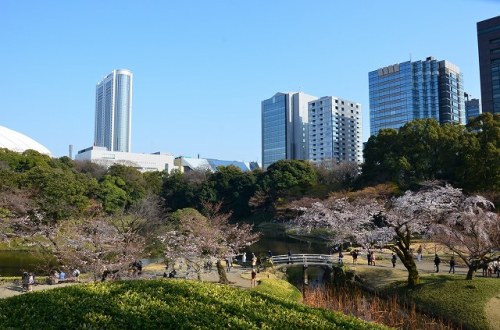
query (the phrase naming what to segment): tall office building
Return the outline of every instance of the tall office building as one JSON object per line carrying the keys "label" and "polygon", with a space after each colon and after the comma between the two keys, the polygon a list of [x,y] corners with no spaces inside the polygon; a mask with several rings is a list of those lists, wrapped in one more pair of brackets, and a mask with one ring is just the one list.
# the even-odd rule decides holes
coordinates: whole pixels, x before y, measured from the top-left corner
{"label": "tall office building", "polygon": [[477,23],[477,29],[478,45],[480,72],[481,93],[482,111],[496,114],[500,114],[500,15]]}
{"label": "tall office building", "polygon": [[447,61],[438,61],[432,57],[428,57],[425,61],[409,61],[392,65],[369,72],[370,130],[371,135],[377,134],[380,129],[387,128],[397,129],[413,119],[433,118],[442,123],[455,122],[465,124],[465,112],[463,94],[463,78],[458,67]]}
{"label": "tall office building", "polygon": [[266,100],[262,101],[261,106],[262,146],[262,165],[264,169],[276,161],[284,159],[308,159],[308,146],[307,142],[308,132],[308,102],[316,99],[316,97],[300,92],[293,92],[289,93],[278,93]]}
{"label": "tall office building", "polygon": [[98,83],[96,87],[95,133],[94,140],[94,146],[105,147],[110,151],[131,152],[131,125],[132,103],[132,72],[126,69],[115,70]]}
{"label": "tall office building", "polygon": [[474,118],[478,116],[482,113],[481,108],[480,100],[472,97],[469,93],[464,93],[465,103],[466,118],[466,122],[468,123]]}
{"label": "tall office building", "polygon": [[331,96],[326,96],[313,101],[309,102],[309,159],[316,162],[328,159],[333,159],[337,161],[348,161],[362,163],[362,137],[361,104]]}

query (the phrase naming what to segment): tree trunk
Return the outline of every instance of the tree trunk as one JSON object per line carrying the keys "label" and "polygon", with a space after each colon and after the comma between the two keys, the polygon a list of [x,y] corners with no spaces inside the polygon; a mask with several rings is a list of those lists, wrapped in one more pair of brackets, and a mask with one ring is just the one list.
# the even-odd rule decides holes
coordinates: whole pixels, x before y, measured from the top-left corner
{"label": "tree trunk", "polygon": [[216,263],[216,265],[219,277],[219,283],[225,284],[229,284],[230,283],[228,279],[227,278],[226,271],[224,265],[222,265],[222,262],[219,258]]}
{"label": "tree trunk", "polygon": [[415,263],[412,259],[413,262],[410,263],[409,268],[407,266],[408,272],[408,286],[410,287],[414,287],[418,284],[420,283],[419,274]]}
{"label": "tree trunk", "polygon": [[473,275],[475,268],[473,264],[469,265],[468,271],[466,276],[466,280],[472,280],[473,276]]}
{"label": "tree trunk", "polygon": [[395,245],[394,250],[408,272],[408,287],[414,287],[420,283],[419,273],[414,259],[411,250],[411,235],[410,231],[406,228],[395,228],[398,239]]}

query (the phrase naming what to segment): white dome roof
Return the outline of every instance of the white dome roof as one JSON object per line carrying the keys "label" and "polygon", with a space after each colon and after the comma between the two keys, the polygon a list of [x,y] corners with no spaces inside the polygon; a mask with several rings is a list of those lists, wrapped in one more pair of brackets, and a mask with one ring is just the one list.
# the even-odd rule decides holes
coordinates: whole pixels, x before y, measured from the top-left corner
{"label": "white dome roof", "polygon": [[0,126],[0,148],[6,148],[13,151],[20,152],[24,152],[25,150],[32,149],[44,154],[50,155],[50,151],[45,147],[39,143],[25,135],[2,126]]}

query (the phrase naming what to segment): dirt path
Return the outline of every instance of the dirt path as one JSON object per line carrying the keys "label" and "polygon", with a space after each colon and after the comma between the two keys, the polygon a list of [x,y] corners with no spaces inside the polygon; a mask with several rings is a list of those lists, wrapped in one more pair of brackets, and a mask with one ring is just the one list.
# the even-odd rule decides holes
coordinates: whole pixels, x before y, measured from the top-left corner
{"label": "dirt path", "polygon": [[486,314],[489,324],[491,330],[500,330],[500,294],[499,292],[496,296],[489,300],[486,306],[485,310]]}
{"label": "dirt path", "polygon": [[[20,285],[16,285],[12,283],[8,283],[0,286],[0,298],[6,298],[22,294],[26,294],[26,293],[22,291],[22,287]],[[35,285],[33,287],[33,291],[38,291],[57,288],[72,285],[79,284],[77,283],[60,283],[62,284],[52,285],[43,284]]]}
{"label": "dirt path", "polygon": [[[227,277],[232,286],[242,288],[250,288],[251,268],[242,268],[239,266],[235,266],[227,273]],[[0,286],[0,298],[6,298],[26,293],[22,291],[21,286],[13,283],[7,283]],[[163,270],[164,265],[159,263],[157,267],[151,267],[145,270],[143,276],[139,278],[148,279],[163,278],[160,270]],[[38,291],[58,288],[71,285],[75,285],[79,283],[64,283],[60,284],[52,285],[45,284],[33,285],[33,291]],[[202,281],[218,283],[219,278],[216,270],[215,269],[210,272],[202,273]],[[196,278],[194,273],[188,273],[185,268],[178,271],[178,277],[183,278]],[[274,274],[264,273],[257,273],[257,281],[264,277],[267,278],[275,278]]]}

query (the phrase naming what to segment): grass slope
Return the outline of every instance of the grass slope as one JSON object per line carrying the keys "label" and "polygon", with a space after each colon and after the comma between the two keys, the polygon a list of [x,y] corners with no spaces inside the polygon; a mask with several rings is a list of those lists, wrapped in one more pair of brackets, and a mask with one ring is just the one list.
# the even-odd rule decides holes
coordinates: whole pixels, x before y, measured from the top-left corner
{"label": "grass slope", "polygon": [[471,281],[447,275],[435,275],[421,278],[422,284],[413,289],[405,288],[403,283],[397,290],[400,294],[405,295],[409,300],[413,301],[423,310],[431,314],[444,317],[457,323],[462,324],[465,329],[488,329],[489,327],[485,308],[487,303],[493,298],[500,293],[500,280],[493,278],[475,278]]}
{"label": "grass slope", "polygon": [[267,279],[263,279],[259,281],[259,285],[250,290],[274,297],[282,298],[288,300],[295,302],[302,302],[302,295],[296,287],[290,283],[284,280]]}
{"label": "grass slope", "polygon": [[46,329],[202,329],[206,328],[217,329],[229,328],[238,329],[386,329],[385,327],[321,309],[313,309],[287,299],[272,296],[254,291],[250,291],[209,283],[178,280],[162,280],[144,281],[139,280],[86,284],[26,294],[1,300],[0,305],[0,329],[33,329],[42,327]]}

